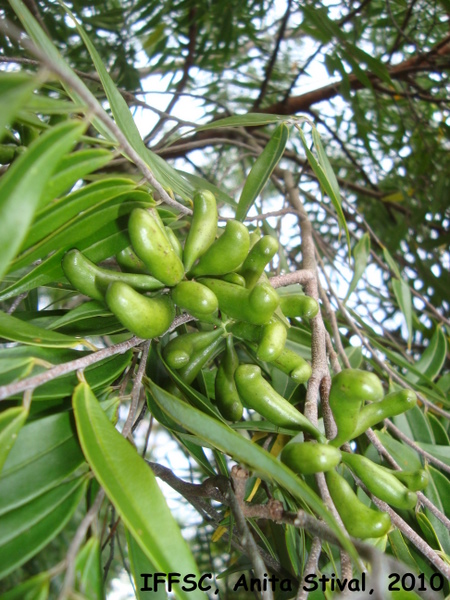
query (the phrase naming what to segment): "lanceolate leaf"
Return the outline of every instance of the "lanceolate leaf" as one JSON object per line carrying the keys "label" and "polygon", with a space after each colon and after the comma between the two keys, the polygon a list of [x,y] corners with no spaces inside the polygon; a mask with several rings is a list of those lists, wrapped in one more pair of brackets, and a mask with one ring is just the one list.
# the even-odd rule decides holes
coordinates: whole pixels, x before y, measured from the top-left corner
{"label": "lanceolate leaf", "polygon": [[353,252],[354,262],[354,268],[351,282],[346,297],[346,301],[351,296],[366,268],[370,253],[370,237],[368,233],[365,233],[357,243],[354,248]]}
{"label": "lanceolate leaf", "polygon": [[[416,370],[424,374],[428,379],[433,380],[438,376],[445,362],[447,351],[447,342],[446,337],[439,325],[435,331],[430,341],[421,358],[414,365]],[[415,383],[420,380],[419,376],[413,373],[407,373],[407,379],[413,383]]]}
{"label": "lanceolate leaf", "polygon": [[0,104],[2,108],[0,112],[0,141],[2,140],[5,128],[12,121],[19,110],[30,98],[37,84],[36,79],[30,77],[24,73],[8,72],[3,71],[0,75]]}
{"label": "lanceolate leaf", "polygon": [[66,153],[73,145],[85,128],[85,124],[79,122],[67,121],[50,129],[37,139],[19,159],[17,159],[0,181],[0,279],[19,249],[28,231],[46,184],[62,154]]}
{"label": "lanceolate leaf", "polygon": [[103,583],[103,575],[101,561],[101,552],[100,541],[97,536],[92,536],[81,549],[77,556],[75,566],[75,589],[85,598],[89,600],[103,600],[104,596]]}
{"label": "lanceolate leaf", "polygon": [[400,309],[404,316],[408,333],[408,347],[412,346],[411,345],[413,333],[413,312],[411,292],[409,287],[403,279],[393,279],[392,284],[393,290],[400,308]]}
{"label": "lanceolate leaf", "polygon": [[[155,591],[151,576],[157,571],[154,566],[142,550],[129,531],[126,529],[126,536],[128,548],[128,557],[130,562],[131,572],[135,583],[136,597],[140,600],[148,600],[149,591],[144,589],[151,586],[153,589],[151,596],[153,600],[166,600],[167,596],[164,586],[160,584]],[[148,575],[148,577],[144,579],[143,574]],[[147,586],[145,584],[147,581],[151,583]]]}
{"label": "lanceolate leaf", "polygon": [[0,473],[9,453],[17,438],[19,432],[26,420],[28,415],[28,411],[25,407],[22,406],[18,407],[12,407],[0,413]]}
{"label": "lanceolate leaf", "polygon": [[226,425],[190,406],[150,381],[148,385],[155,401],[171,418],[216,449],[229,455],[235,460],[242,462],[266,477],[275,481],[296,497],[299,501],[304,502],[321,518],[325,521],[345,548],[354,559],[358,560],[355,550],[324,505],[321,499],[299,478],[294,475],[291,470],[262,448],[243,437]]}
{"label": "lanceolate leaf", "polygon": [[[95,475],[127,527],[146,555],[160,572],[198,573],[197,567],[189,549],[182,537],[179,528],[168,507],[152,472],[145,462],[127,440],[125,440],[109,421],[87,383],[80,383],[75,390],[73,400],[78,436],[85,455]],[[180,598],[197,600],[205,598],[202,593],[196,591],[188,594],[177,586],[176,595]]]}
{"label": "lanceolate leaf", "polygon": [[195,131],[203,131],[220,128],[233,127],[248,127],[255,126],[260,127],[264,125],[286,121],[293,117],[283,117],[278,115],[259,113],[248,113],[241,115],[237,115],[216,120],[206,125],[198,127]]}
{"label": "lanceolate leaf", "polygon": [[275,130],[260,156],[256,160],[247,178],[241,194],[236,212],[236,220],[243,221],[254,202],[269,179],[275,167],[281,158],[284,152],[288,138],[289,132],[288,127],[282,122]]}

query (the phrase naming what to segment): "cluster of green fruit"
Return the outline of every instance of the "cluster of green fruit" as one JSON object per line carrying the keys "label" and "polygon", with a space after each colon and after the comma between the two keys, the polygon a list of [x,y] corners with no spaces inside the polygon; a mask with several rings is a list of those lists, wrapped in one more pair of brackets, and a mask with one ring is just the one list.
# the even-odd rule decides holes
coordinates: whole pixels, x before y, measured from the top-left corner
{"label": "cluster of green fruit", "polygon": [[[309,442],[289,443],[281,452],[281,460],[295,472],[303,475],[324,472],[330,493],[337,510],[349,534],[360,539],[381,537],[387,533],[391,526],[389,514],[368,507],[358,498],[350,484],[335,468],[342,462],[351,469],[371,493],[393,507],[404,510],[412,510],[416,506],[417,496],[416,492],[425,488],[428,482],[428,473],[422,469],[414,471],[402,471],[392,470],[377,464],[362,455],[342,451],[338,448],[344,443],[359,436],[369,428],[385,419],[400,414],[413,407],[417,400],[415,394],[408,390],[397,391],[385,396],[381,382],[375,374],[357,369],[345,369],[333,377],[329,400],[338,431],[337,436],[327,444]],[[364,405],[365,400],[372,403]]]}
{"label": "cluster of green fruit", "polygon": [[[415,491],[426,486],[426,472],[408,473],[390,471],[361,456],[339,451],[340,446],[382,420],[411,408],[416,401],[415,395],[407,391],[397,392],[384,397],[381,381],[372,373],[350,368],[334,376],[330,396],[330,404],[339,432],[331,442],[298,410],[274,389],[255,362],[268,363],[285,373],[298,384],[306,383],[311,375],[310,364],[286,346],[289,318],[313,318],[319,310],[317,301],[301,293],[278,293],[270,284],[264,271],[279,249],[275,238],[251,232],[240,221],[228,220],[224,229],[219,228],[215,196],[207,190],[195,193],[192,222],[183,248],[172,230],[163,223],[156,208],[135,208],[130,215],[128,229],[131,245],[116,256],[122,272],[101,268],[90,261],[77,250],[70,250],[63,258],[62,266],[70,283],[83,294],[106,303],[125,328],[141,338],[152,339],[165,333],[174,319],[177,307],[198,319],[201,328],[194,332],[176,334],[165,345],[162,352],[166,364],[187,384],[193,383],[200,371],[217,359],[214,401],[221,415],[229,421],[240,421],[244,407],[255,411],[275,426],[302,431],[314,441],[287,444],[280,457],[295,473],[306,475],[323,471],[337,509],[350,534],[360,538],[381,536],[390,528],[390,520],[387,514],[368,508],[358,499],[351,486],[335,469],[341,461],[348,465],[376,496],[398,508],[412,509],[418,500]],[[243,343],[256,359],[251,363],[240,363],[235,345]]]}

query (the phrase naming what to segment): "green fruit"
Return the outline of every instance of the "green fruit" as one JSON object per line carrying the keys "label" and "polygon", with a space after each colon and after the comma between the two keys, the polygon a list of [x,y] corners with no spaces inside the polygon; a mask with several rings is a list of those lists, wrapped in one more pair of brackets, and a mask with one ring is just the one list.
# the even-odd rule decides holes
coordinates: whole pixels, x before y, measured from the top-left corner
{"label": "green fruit", "polygon": [[270,362],[276,360],[281,354],[283,352],[287,337],[287,330],[285,325],[276,318],[272,318],[269,322],[262,327],[261,338],[257,350],[257,358],[263,361]]}
{"label": "green fruit", "polygon": [[218,216],[217,211],[216,200],[213,194],[207,190],[195,192],[193,200],[193,216],[191,226],[185,242],[183,257],[184,264],[187,272],[191,270],[196,260],[202,256],[208,249],[214,241],[216,236]]}
{"label": "green fruit", "polygon": [[259,343],[261,337],[263,326],[254,325],[245,321],[237,321],[227,326],[227,330],[239,339],[255,343]]}
{"label": "green fruit", "polygon": [[191,355],[189,363],[181,369],[179,370],[179,374],[185,383],[190,384],[193,382],[204,366],[205,366],[222,351],[224,343],[223,334],[223,330],[219,329],[215,331],[217,337],[207,346],[199,350],[197,350]]}
{"label": "green fruit", "polygon": [[108,286],[114,282],[120,282],[125,283],[138,290],[145,291],[155,291],[163,288],[164,284],[160,281],[149,275],[117,272],[99,267],[89,260],[79,250],[73,249],[65,254],[62,261],[62,267],[65,275],[71,284],[79,291],[95,300],[104,301],[104,297]]}
{"label": "green fruit", "polygon": [[190,275],[196,277],[208,275],[218,276],[227,274],[233,271],[240,266],[248,254],[250,241],[248,231],[245,225],[238,221],[230,220],[227,223],[223,233],[207,250],[200,258],[198,262],[191,271]]}
{"label": "green fruit", "polygon": [[140,208],[136,208],[131,212],[129,220],[129,234],[133,248],[137,255],[144,263],[151,274],[168,286],[173,286],[180,282],[184,275],[184,268],[182,263],[171,243],[156,209],[152,208],[147,210]]}
{"label": "green fruit", "polygon": [[365,457],[360,455],[343,452],[342,457],[343,461],[365,485],[371,493],[388,504],[397,508],[406,510],[415,508],[417,501],[417,495],[404,486],[392,473]]}
{"label": "green fruit", "polygon": [[139,337],[145,339],[151,339],[159,336],[166,332],[170,326],[175,316],[175,309],[172,300],[168,294],[151,297],[144,296],[125,283],[119,282],[115,282],[109,285],[106,294],[106,301],[108,306],[122,324],[126,328]]}
{"label": "green fruit", "polygon": [[357,418],[356,427],[351,437],[355,438],[365,432],[369,428],[387,418],[401,414],[412,408],[416,405],[417,399],[416,395],[413,391],[404,389],[387,395],[382,401],[363,406]]}
{"label": "green fruit", "polygon": [[333,377],[330,392],[329,401],[330,405],[338,431],[337,435],[330,443],[335,446],[339,446],[353,438],[362,404],[366,401],[379,402],[383,397],[383,388],[381,382],[377,376],[373,373],[357,369],[345,369]]}
{"label": "green fruit", "polygon": [[148,273],[148,272],[142,260],[136,255],[131,246],[127,247],[116,254],[116,258],[119,265],[123,270],[127,272],[138,273]]}
{"label": "green fruit", "polygon": [[220,279],[206,278],[202,278],[198,281],[205,285],[214,292],[218,300],[220,310],[226,314],[230,318],[247,321],[254,324],[261,325],[267,323],[271,318],[279,302],[278,296],[275,291],[269,284],[263,283],[256,285],[251,291],[247,289]]}
{"label": "green fruit", "polygon": [[176,305],[190,313],[193,316],[201,320],[207,321],[218,311],[218,300],[214,293],[207,287],[195,281],[182,281],[171,290],[172,297]]}
{"label": "green fruit", "polygon": [[272,362],[276,367],[288,375],[298,383],[305,383],[311,377],[312,369],[309,363],[302,357],[293,351],[287,348],[284,348],[280,355]]}
{"label": "green fruit", "polygon": [[342,520],[345,527],[350,535],[358,539],[377,538],[383,536],[388,532],[391,526],[390,518],[388,514],[368,507],[360,501],[348,482],[334,470],[330,470],[325,475],[328,488],[334,504]]}
{"label": "green fruit", "polygon": [[222,330],[217,329],[212,331],[205,331],[189,333],[178,335],[170,340],[163,349],[163,356],[169,367],[173,369],[180,369],[188,364],[191,358],[194,353],[204,349],[217,339],[222,336]]}
{"label": "green fruit", "polygon": [[245,287],[246,283],[244,278],[240,275],[237,273],[232,272],[219,277],[221,279],[230,283],[232,283],[238,285],[242,287]]}
{"label": "green fruit", "polygon": [[243,412],[243,407],[235,384],[234,375],[236,370],[239,365],[239,361],[233,343],[231,334],[226,340],[226,348],[217,371],[215,382],[215,403],[221,414],[224,418],[230,421],[238,421],[242,418]]}
{"label": "green fruit", "polygon": [[427,471],[423,469],[419,469],[414,471],[405,471],[385,469],[390,472],[400,481],[411,491],[415,492],[420,491],[426,488],[429,482],[429,475]]}
{"label": "green fruit", "polygon": [[167,236],[175,252],[181,261],[182,261],[183,257],[183,249],[180,241],[171,228],[167,226],[164,227]]}
{"label": "green fruit", "polygon": [[304,294],[293,293],[291,294],[280,295],[280,307],[284,315],[287,317],[293,318],[300,317],[312,318],[317,315],[319,308],[317,301],[313,298]]}
{"label": "green fruit", "polygon": [[261,370],[258,366],[250,364],[245,364],[238,367],[235,373],[235,380],[237,389],[242,402],[245,407],[253,409],[270,422],[279,427],[283,427],[305,431],[315,438],[321,441],[326,441],[324,437],[316,427],[301,413],[283,397],[275,391],[269,383],[262,376]]}
{"label": "green fruit", "polygon": [[272,236],[266,235],[257,241],[250,251],[242,266],[239,270],[239,273],[246,279],[246,286],[249,290],[253,288],[259,280],[266,266],[272,259],[278,250],[278,241]]}
{"label": "green fruit", "polygon": [[298,474],[308,475],[320,472],[325,472],[335,468],[341,462],[341,453],[338,449],[326,444],[322,444],[309,442],[297,443],[293,442],[288,444],[283,450],[280,457],[282,462],[288,466],[293,471]]}

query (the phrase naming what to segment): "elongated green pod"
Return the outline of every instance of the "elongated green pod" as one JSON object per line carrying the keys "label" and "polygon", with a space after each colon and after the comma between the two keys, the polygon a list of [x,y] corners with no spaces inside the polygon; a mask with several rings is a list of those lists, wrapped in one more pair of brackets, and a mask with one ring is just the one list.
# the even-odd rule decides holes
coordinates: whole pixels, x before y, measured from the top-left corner
{"label": "elongated green pod", "polygon": [[319,308],[317,301],[313,298],[304,294],[294,293],[290,294],[280,295],[280,307],[283,313],[287,317],[294,318],[298,317],[303,318],[312,318],[317,315]]}
{"label": "elongated green pod", "polygon": [[243,412],[243,406],[239,396],[234,378],[235,371],[239,365],[238,357],[234,347],[232,336],[231,335],[226,338],[226,348],[217,371],[215,381],[215,403],[221,414],[224,418],[230,421],[238,421],[242,418]]}
{"label": "elongated green pod", "polygon": [[345,527],[350,535],[358,539],[377,538],[383,536],[388,532],[391,526],[390,516],[386,513],[371,509],[360,501],[350,485],[345,479],[334,470],[330,470],[325,475],[328,488],[334,504],[342,520]]}
{"label": "elongated green pod", "polygon": [[280,457],[281,461],[289,467],[293,471],[298,474],[308,475],[320,472],[326,472],[336,467],[341,461],[341,454],[340,450],[327,444],[322,444],[310,442],[293,442],[286,445],[283,450]]}
{"label": "elongated green pod", "polygon": [[175,309],[170,295],[166,294],[150,297],[144,296],[125,283],[119,282],[115,282],[109,285],[106,294],[106,301],[108,306],[122,324],[126,328],[139,337],[145,339],[150,339],[162,335],[170,326],[175,316]]}
{"label": "elongated green pod", "polygon": [[222,330],[218,330],[195,332],[178,335],[170,340],[163,349],[163,356],[170,368],[175,369],[180,369],[188,364],[193,354],[207,347],[222,335]]}
{"label": "elongated green pod", "polygon": [[266,266],[272,259],[278,250],[279,245],[277,240],[273,236],[266,235],[257,241],[251,249],[241,268],[239,269],[239,273],[246,279],[246,288],[252,289],[256,284],[260,278]]}
{"label": "elongated green pod", "polygon": [[423,469],[419,469],[412,471],[403,471],[386,469],[384,466],[383,468],[389,471],[411,491],[414,492],[420,491],[426,488],[429,482],[429,475],[427,471]]}
{"label": "elongated green pod", "polygon": [[401,414],[414,407],[417,402],[416,394],[411,390],[404,389],[387,395],[382,401],[367,405],[362,407],[357,419],[355,429],[352,435],[355,439],[369,428],[387,418]]}
{"label": "elongated green pod", "polygon": [[140,208],[136,208],[131,212],[129,220],[129,235],[134,250],[137,255],[144,263],[152,275],[161,281],[166,285],[173,286],[180,282],[184,275],[184,268],[182,263],[171,243],[168,237],[163,224],[156,209],[152,208],[147,210]]}
{"label": "elongated green pod", "polygon": [[183,258],[183,249],[180,241],[176,235],[171,227],[165,226],[165,231],[168,238],[172,246],[180,260],[181,262]]}
{"label": "elongated green pod", "polygon": [[405,510],[412,509],[417,505],[417,495],[406,487],[388,470],[381,467],[369,459],[361,455],[344,452],[342,454],[342,460],[366,486],[371,493],[388,504],[397,508]]}
{"label": "elongated green pod", "polygon": [[302,357],[293,351],[287,348],[284,348],[280,355],[272,362],[275,366],[295,380],[298,383],[305,383],[311,377],[312,369],[309,363]]}
{"label": "elongated green pod", "polygon": [[116,254],[116,258],[119,265],[125,272],[138,273],[149,273],[144,263],[135,253],[132,247],[128,246]]}
{"label": "elongated green pod", "polygon": [[340,446],[354,437],[358,419],[364,401],[379,402],[383,397],[383,389],[380,379],[373,373],[357,369],[345,369],[333,377],[330,391],[329,400],[330,405],[338,431],[337,435],[330,443],[335,446]]}
{"label": "elongated green pod", "polygon": [[246,283],[244,278],[240,275],[238,273],[232,272],[234,273],[229,273],[222,276],[220,276],[220,279],[240,286],[245,288]]}
{"label": "elongated green pod", "polygon": [[210,278],[200,278],[199,282],[205,285],[214,292],[218,300],[220,310],[233,319],[243,320],[254,324],[261,325],[269,321],[278,305],[279,299],[275,291],[269,284],[263,283],[256,285],[251,291],[247,289],[220,279]]}
{"label": "elongated green pod", "polygon": [[216,235],[218,216],[215,196],[208,190],[195,192],[193,200],[193,216],[190,229],[186,239],[183,255],[183,260],[187,273],[191,270],[196,260],[202,256],[213,243]]}
{"label": "elongated green pod", "polygon": [[211,342],[208,346],[196,351],[191,355],[189,363],[181,369],[179,370],[179,374],[185,383],[191,384],[200,372],[202,368],[208,364],[222,349],[224,344],[223,333],[220,329],[216,330],[217,338]]}
{"label": "elongated green pod", "polygon": [[265,380],[262,375],[261,370],[257,365],[245,364],[240,366],[236,369],[235,376],[235,380],[237,389],[242,402],[245,407],[253,409],[270,422],[277,426],[300,430],[308,433],[316,439],[325,442],[327,441],[320,432],[309,420],[284,398],[274,390],[270,383]]}
{"label": "elongated green pod", "polygon": [[240,222],[235,220],[229,220],[222,235],[216,240],[212,244],[200,258],[198,262],[189,273],[190,276],[198,277],[201,276],[218,276],[230,273],[239,267],[243,262],[247,256],[249,250],[250,240],[249,234],[246,226]]}
{"label": "elongated green pod", "polygon": [[171,289],[172,297],[176,305],[190,313],[193,316],[201,320],[208,321],[212,316],[216,314],[219,306],[217,298],[213,291],[206,286],[196,281],[182,281]]}
{"label": "elongated green pod", "polygon": [[107,288],[112,282],[121,282],[127,284],[137,290],[144,291],[153,291],[162,289],[165,284],[150,275],[113,271],[99,267],[89,260],[79,250],[73,249],[65,254],[62,261],[62,267],[65,275],[71,284],[79,291],[95,300],[104,301]]}
{"label": "elongated green pod", "polygon": [[271,362],[277,359],[281,354],[283,352],[287,337],[287,330],[285,325],[276,318],[272,318],[267,324],[262,327],[261,338],[257,350],[257,359],[264,361]]}

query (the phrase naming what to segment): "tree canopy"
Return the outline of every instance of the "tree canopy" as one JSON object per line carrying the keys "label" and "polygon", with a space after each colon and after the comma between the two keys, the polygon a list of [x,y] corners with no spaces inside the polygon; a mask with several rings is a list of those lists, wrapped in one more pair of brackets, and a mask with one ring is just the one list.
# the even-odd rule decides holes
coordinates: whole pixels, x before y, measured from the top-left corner
{"label": "tree canopy", "polygon": [[366,576],[376,598],[442,598],[449,592],[450,550],[448,287],[450,222],[449,9],[447,2],[376,0],[349,2],[138,0],[67,1],[11,0],[0,8],[0,586],[3,598],[106,598],[118,580],[138,598],[174,591],[179,599],[221,595],[269,599],[337,598],[336,578],[353,582],[350,596],[356,599]]}

